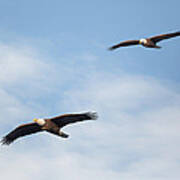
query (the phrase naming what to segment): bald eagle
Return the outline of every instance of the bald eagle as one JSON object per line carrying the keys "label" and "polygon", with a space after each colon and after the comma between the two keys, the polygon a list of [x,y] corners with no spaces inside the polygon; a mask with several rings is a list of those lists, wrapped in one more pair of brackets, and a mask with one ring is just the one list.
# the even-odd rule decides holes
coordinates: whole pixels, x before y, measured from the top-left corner
{"label": "bald eagle", "polygon": [[172,33],[164,34],[159,35],[144,39],[136,40],[130,40],[124,41],[109,48],[109,50],[113,50],[119,48],[119,47],[123,47],[128,46],[141,44],[142,45],[145,47],[150,48],[161,48],[161,47],[156,45],[156,43],[160,42],[159,41],[171,38],[178,36],[180,36],[180,31]]}
{"label": "bald eagle", "polygon": [[1,140],[2,144],[8,145],[10,144],[17,139],[24,136],[39,132],[44,131],[46,131],[55,135],[60,136],[63,138],[68,138],[69,135],[64,133],[61,129],[65,126],[69,124],[74,123],[81,121],[88,120],[95,120],[99,117],[98,116],[96,112],[87,112],[83,113],[67,114],[66,114],[51,118],[47,118],[45,119],[41,118],[37,119],[35,118],[33,123],[29,123],[21,125],[16,128],[8,134]]}

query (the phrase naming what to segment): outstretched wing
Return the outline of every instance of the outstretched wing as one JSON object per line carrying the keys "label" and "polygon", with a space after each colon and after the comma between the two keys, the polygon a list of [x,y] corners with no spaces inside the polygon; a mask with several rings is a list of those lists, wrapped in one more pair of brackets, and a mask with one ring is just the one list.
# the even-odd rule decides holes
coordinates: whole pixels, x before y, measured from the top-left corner
{"label": "outstretched wing", "polygon": [[3,143],[1,144],[5,144],[8,145],[18,138],[24,136],[39,132],[41,131],[41,127],[36,123],[29,123],[27,124],[21,125],[16,128],[11,132],[4,137],[3,138],[1,142]]}
{"label": "outstretched wing", "polygon": [[180,31],[173,33],[163,34],[156,36],[154,36],[148,39],[152,40],[155,44],[156,43],[162,40],[172,38],[178,36],[180,36]]}
{"label": "outstretched wing", "polygon": [[60,127],[62,127],[68,124],[75,123],[80,121],[89,120],[94,120],[98,118],[98,116],[96,112],[85,112],[87,113],[75,114],[67,114],[55,117],[50,119],[50,120],[56,124]]}
{"label": "outstretched wing", "polygon": [[139,40],[126,40],[128,41],[124,41],[109,48],[109,50],[113,50],[118,48],[121,47],[129,46],[134,45],[138,45],[139,44]]}

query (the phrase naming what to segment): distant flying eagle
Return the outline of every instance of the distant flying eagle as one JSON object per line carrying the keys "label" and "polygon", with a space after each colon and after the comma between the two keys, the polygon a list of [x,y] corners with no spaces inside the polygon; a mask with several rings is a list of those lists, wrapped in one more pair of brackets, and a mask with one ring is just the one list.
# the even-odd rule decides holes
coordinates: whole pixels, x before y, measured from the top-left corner
{"label": "distant flying eagle", "polygon": [[61,128],[69,124],[74,123],[81,121],[88,120],[95,120],[99,117],[98,116],[96,112],[85,112],[87,113],[71,114],[67,114],[58,116],[53,118],[49,118],[43,119],[42,118],[38,119],[34,119],[34,123],[29,123],[21,125],[16,128],[11,132],[4,137],[3,138],[1,142],[4,144],[8,145],[12,143],[15,140],[23,136],[29,135],[35,133],[43,131],[46,131],[55,135],[60,136],[64,138],[68,138],[69,135],[68,135],[63,132],[62,132]]}
{"label": "distant flying eagle", "polygon": [[151,48],[161,48],[161,47],[156,45],[156,43],[157,43],[162,40],[172,38],[178,36],[180,36],[180,31],[173,33],[163,34],[156,36],[151,37],[149,38],[137,40],[130,40],[124,41],[109,48],[109,50],[113,50],[118,48],[121,47],[129,46],[134,45],[138,45],[140,44],[144,46],[144,47]]}

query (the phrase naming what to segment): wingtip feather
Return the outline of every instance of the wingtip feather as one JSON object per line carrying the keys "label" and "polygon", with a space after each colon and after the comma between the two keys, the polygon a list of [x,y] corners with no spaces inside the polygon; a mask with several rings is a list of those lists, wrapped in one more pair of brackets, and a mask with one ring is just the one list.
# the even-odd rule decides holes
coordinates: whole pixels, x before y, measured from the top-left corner
{"label": "wingtip feather", "polygon": [[86,113],[92,120],[94,120],[98,119],[98,113],[95,111],[91,111]]}
{"label": "wingtip feather", "polygon": [[110,47],[107,49],[110,51],[112,51],[118,48],[120,46],[115,45]]}
{"label": "wingtip feather", "polygon": [[110,51],[115,50],[113,49],[115,48],[111,47],[107,49]]}
{"label": "wingtip feather", "polygon": [[2,145],[8,145],[12,143],[12,141],[6,137],[3,137],[1,141],[0,142]]}

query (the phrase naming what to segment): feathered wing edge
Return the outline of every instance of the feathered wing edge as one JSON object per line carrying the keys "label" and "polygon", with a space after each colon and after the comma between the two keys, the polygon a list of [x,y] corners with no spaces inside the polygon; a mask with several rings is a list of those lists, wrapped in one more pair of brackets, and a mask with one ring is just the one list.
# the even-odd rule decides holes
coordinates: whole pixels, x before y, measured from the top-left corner
{"label": "feathered wing edge", "polygon": [[2,145],[8,145],[15,141],[17,139],[23,136],[29,135],[35,133],[42,131],[41,127],[38,124],[34,123],[27,123],[29,124],[24,124],[19,126],[12,131],[10,133],[3,137],[1,141]]}
{"label": "feathered wing edge", "polygon": [[180,31],[176,31],[178,32],[163,34],[155,36],[148,38],[150,39],[156,43],[162,40],[168,39],[171,38],[178,36],[180,36]]}
{"label": "feathered wing edge", "polygon": [[109,50],[112,50],[122,47],[134,45],[138,45],[139,44],[139,40],[126,40],[128,41],[124,41],[119,43],[115,45],[110,47]]}
{"label": "feathered wing edge", "polygon": [[59,116],[52,118],[51,117],[51,121],[55,123],[60,127],[62,127],[68,124],[74,123],[86,120],[95,120],[99,117],[98,116],[97,112],[87,112],[83,113],[79,113],[71,114],[67,114]]}
{"label": "feathered wing edge", "polygon": [[95,111],[91,111],[84,113],[92,120],[97,120],[98,118],[98,113]]}

